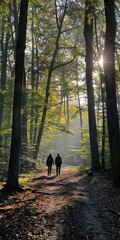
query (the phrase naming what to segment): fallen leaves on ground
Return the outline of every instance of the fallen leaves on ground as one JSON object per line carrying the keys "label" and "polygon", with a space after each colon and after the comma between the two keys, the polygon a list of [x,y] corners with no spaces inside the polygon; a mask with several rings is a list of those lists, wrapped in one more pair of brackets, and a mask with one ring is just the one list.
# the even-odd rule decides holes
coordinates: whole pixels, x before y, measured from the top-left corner
{"label": "fallen leaves on ground", "polygon": [[48,240],[79,240],[77,239],[86,240],[105,240],[120,239],[120,217],[118,213],[120,212],[120,189],[113,189],[110,181],[103,176],[90,177],[86,175],[81,177],[79,173],[73,173],[72,167],[62,169],[62,173],[60,176],[56,176],[54,171],[51,177],[47,177],[45,170],[43,173],[38,172],[34,173],[30,182],[24,183],[24,191],[20,193],[16,193],[9,195],[6,193],[0,193],[1,200],[0,203],[0,240],[31,240],[35,239]]}

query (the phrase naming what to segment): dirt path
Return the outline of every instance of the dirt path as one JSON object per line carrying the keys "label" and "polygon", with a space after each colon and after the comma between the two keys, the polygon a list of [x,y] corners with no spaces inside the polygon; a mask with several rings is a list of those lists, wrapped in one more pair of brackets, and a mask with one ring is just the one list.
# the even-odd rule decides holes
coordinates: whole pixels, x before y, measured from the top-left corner
{"label": "dirt path", "polygon": [[105,240],[120,239],[119,236],[115,238],[112,238],[106,217],[102,216],[100,211],[100,206],[98,206],[96,196],[92,192],[92,185],[90,185],[89,177],[80,177],[77,172],[76,174],[71,171],[71,168],[64,168],[60,176],[55,176],[55,171],[51,177],[46,177],[46,172],[42,173],[36,173],[34,177],[28,184],[25,188],[24,193],[15,194],[10,196],[6,195],[2,196],[0,207],[0,213],[1,229],[0,240],[15,240],[19,239],[24,240],[31,240],[35,239],[48,240],[95,240]]}

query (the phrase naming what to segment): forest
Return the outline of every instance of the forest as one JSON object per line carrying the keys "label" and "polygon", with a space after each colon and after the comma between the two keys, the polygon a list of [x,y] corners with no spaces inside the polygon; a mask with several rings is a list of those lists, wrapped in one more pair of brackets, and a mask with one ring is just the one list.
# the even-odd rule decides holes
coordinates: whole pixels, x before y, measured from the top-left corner
{"label": "forest", "polygon": [[66,0],[54,0],[45,1],[39,0],[33,1],[5,0],[0,3],[0,78],[0,171],[1,179],[5,174],[7,177],[6,189],[19,189],[19,172],[25,169],[34,168],[44,162],[47,156],[50,152],[54,155],[58,150],[65,160],[65,164],[79,165],[82,164],[87,166],[94,171],[104,170],[110,167],[114,186],[119,186],[120,181],[119,112],[119,95],[120,87],[119,83],[120,75],[119,71],[120,67],[120,29],[119,21],[120,13],[119,9],[120,5],[119,1],[115,1],[101,0],[97,1],[91,0],[82,1]]}
{"label": "forest", "polygon": [[[35,239],[48,240],[120,240],[120,235],[120,107],[120,0],[6,0],[0,0],[0,7],[0,240],[31,240]],[[53,162],[51,175],[47,174],[46,158],[53,155]],[[57,172],[56,157],[59,153],[61,157],[61,171]]]}

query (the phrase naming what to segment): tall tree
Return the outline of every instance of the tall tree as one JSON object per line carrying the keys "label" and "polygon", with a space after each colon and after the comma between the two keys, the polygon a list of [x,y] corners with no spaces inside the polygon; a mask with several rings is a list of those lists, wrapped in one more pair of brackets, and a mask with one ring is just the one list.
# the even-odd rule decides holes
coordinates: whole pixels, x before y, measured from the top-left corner
{"label": "tall tree", "polygon": [[44,127],[46,115],[47,113],[47,106],[48,104],[50,87],[52,74],[54,70],[54,66],[57,55],[59,48],[59,43],[62,29],[63,23],[66,13],[68,1],[67,0],[65,1],[64,10],[63,8],[61,16],[58,16],[58,9],[57,5],[56,0],[55,1],[56,16],[57,30],[57,35],[55,43],[55,48],[52,57],[48,73],[47,83],[46,87],[45,100],[43,109],[42,114],[40,126],[38,131],[37,142],[35,148],[35,150],[33,156],[34,159],[37,159],[40,143]]}
{"label": "tall tree", "polygon": [[120,136],[119,127],[118,114],[117,105],[116,92],[115,71],[115,48],[116,28],[115,5],[115,1],[114,0],[108,1],[110,0],[104,0],[105,9],[106,25],[106,34],[105,43],[104,64],[105,77],[106,93],[106,97],[107,117],[108,124],[109,140],[110,149],[111,161],[113,178],[113,182],[115,186],[120,185]]}
{"label": "tall tree", "polygon": [[[4,109],[5,96],[6,84],[7,69],[7,65],[8,49],[9,37],[10,37],[9,33],[5,33],[5,19],[2,18],[2,23],[1,21],[2,26],[1,39],[0,45],[1,43],[1,58],[2,56],[1,65],[1,77],[0,75],[1,81],[0,102],[0,130],[2,126],[2,125]],[[2,147],[2,137],[0,134],[0,147]]]}
{"label": "tall tree", "polygon": [[14,90],[13,111],[12,132],[11,140],[11,144],[10,157],[9,163],[8,176],[6,184],[4,188],[4,190],[11,191],[17,191],[21,190],[18,179],[19,169],[19,158],[20,154],[21,134],[21,109],[22,95],[22,91],[24,67],[24,56],[25,48],[26,36],[27,18],[28,4],[29,0],[23,1],[25,0],[21,0],[20,13],[18,30],[18,34],[16,46],[16,50],[15,69],[15,83]]}
{"label": "tall tree", "polygon": [[22,160],[27,158],[28,160],[28,144],[27,129],[27,101],[26,86],[26,74],[24,69],[23,87],[22,100],[22,122],[21,126],[22,124],[21,129],[21,158],[20,156],[21,160]]}
{"label": "tall tree", "polygon": [[[35,85],[35,81],[34,66],[34,60],[35,56],[34,51],[35,53],[34,47],[35,49],[34,42],[34,24],[33,19],[34,15],[33,6],[32,7],[32,12],[31,27],[31,39],[32,47],[31,62],[31,87],[32,89],[31,98],[34,103],[34,98],[35,92],[34,94]],[[33,125],[34,111],[34,107],[31,108],[31,113],[30,128],[30,142],[32,146],[33,140]]]}
{"label": "tall tree", "polygon": [[92,165],[92,169],[95,170],[99,170],[100,168],[99,153],[98,149],[97,134],[96,122],[95,115],[94,96],[93,84],[92,80],[93,64],[93,20],[94,8],[91,0],[86,0],[85,13],[85,19],[84,32],[86,48],[86,80],[87,86],[88,104],[88,108],[89,124],[90,142],[91,151]]}

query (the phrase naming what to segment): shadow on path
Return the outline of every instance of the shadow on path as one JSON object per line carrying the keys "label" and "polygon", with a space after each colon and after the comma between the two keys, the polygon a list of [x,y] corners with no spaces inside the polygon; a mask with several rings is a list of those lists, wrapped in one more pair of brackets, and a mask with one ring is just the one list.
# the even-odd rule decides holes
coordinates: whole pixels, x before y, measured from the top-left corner
{"label": "shadow on path", "polygon": [[[110,240],[101,220],[97,211],[95,202],[94,198],[90,198],[89,192],[90,182],[88,176],[80,177],[79,174],[74,174],[71,172],[67,172],[63,170],[61,175],[59,176],[54,175],[50,177],[42,175],[35,176],[28,185],[25,189],[23,193],[18,193],[13,195],[7,196],[1,201],[0,210],[0,240],[32,240],[34,239],[45,240]],[[1,194],[1,198],[3,197]]]}

